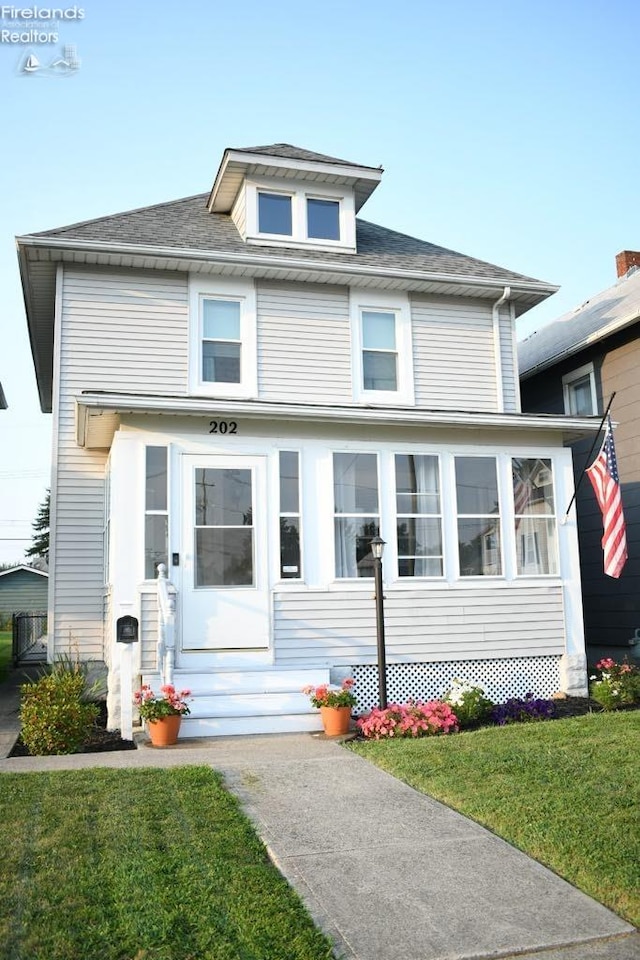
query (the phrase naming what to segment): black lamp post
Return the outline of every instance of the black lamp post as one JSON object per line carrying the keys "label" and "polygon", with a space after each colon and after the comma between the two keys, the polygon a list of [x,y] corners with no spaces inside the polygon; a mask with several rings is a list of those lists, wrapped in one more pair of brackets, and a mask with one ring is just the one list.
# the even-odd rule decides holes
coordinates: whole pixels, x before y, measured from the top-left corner
{"label": "black lamp post", "polygon": [[379,535],[372,539],[370,544],[374,563],[375,592],[378,669],[379,699],[379,705],[381,709],[386,709],[387,705],[386,676],[386,656],[385,645],[382,567],[382,558],[385,542]]}

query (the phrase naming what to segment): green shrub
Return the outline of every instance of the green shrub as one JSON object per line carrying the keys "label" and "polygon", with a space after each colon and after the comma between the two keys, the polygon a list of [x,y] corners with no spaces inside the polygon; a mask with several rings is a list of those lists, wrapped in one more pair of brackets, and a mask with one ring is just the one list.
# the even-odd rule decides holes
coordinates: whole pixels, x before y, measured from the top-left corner
{"label": "green shrub", "polygon": [[22,699],[20,713],[23,742],[32,755],[70,754],[77,751],[89,736],[91,727],[99,711],[95,703],[86,702],[86,678],[82,669],[58,669],[34,683],[21,685]]}
{"label": "green shrub", "polygon": [[483,688],[466,680],[457,678],[452,681],[452,687],[443,695],[442,700],[451,706],[458,720],[460,728],[464,729],[478,725],[489,718],[494,705],[492,701],[485,696]]}
{"label": "green shrub", "polygon": [[626,659],[621,665],[611,658],[603,658],[595,665],[599,673],[591,677],[590,694],[606,711],[614,710],[640,703],[640,671],[634,664],[630,664]]}

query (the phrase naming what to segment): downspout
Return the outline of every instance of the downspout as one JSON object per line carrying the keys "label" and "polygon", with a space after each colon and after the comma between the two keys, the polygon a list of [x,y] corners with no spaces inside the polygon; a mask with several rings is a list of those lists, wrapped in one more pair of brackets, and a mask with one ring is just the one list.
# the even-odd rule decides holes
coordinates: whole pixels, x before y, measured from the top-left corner
{"label": "downspout", "polygon": [[493,327],[495,368],[496,378],[497,406],[498,413],[504,412],[504,387],[502,377],[502,364],[501,351],[500,328],[500,307],[510,298],[511,292],[510,286],[505,286],[502,295],[493,305],[492,309]]}

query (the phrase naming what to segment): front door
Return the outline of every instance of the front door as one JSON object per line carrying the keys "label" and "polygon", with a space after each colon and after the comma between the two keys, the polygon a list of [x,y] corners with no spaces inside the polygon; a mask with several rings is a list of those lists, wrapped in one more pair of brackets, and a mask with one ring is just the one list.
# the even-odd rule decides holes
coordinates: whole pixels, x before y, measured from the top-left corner
{"label": "front door", "polygon": [[264,458],[244,456],[184,455],[182,470],[183,509],[182,576],[180,603],[182,616],[179,666],[206,666],[206,652],[253,648],[264,649],[269,643],[269,605],[266,533],[266,471]]}

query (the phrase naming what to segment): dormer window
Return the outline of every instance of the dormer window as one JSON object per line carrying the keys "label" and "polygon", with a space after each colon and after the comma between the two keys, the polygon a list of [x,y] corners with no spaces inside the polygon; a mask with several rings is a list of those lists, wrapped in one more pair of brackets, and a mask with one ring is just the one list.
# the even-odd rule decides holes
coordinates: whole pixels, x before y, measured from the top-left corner
{"label": "dormer window", "polygon": [[316,184],[312,186],[282,178],[257,177],[246,181],[234,208],[236,221],[244,224],[247,242],[251,243],[319,248],[341,248],[355,250],[355,228],[354,195],[351,188],[342,189]]}
{"label": "dormer window", "polygon": [[307,235],[309,239],[322,239],[340,241],[340,205],[338,201],[313,198],[307,198]]}
{"label": "dormer window", "polygon": [[258,229],[261,234],[273,234],[291,237],[292,233],[292,197],[287,195],[258,191]]}

